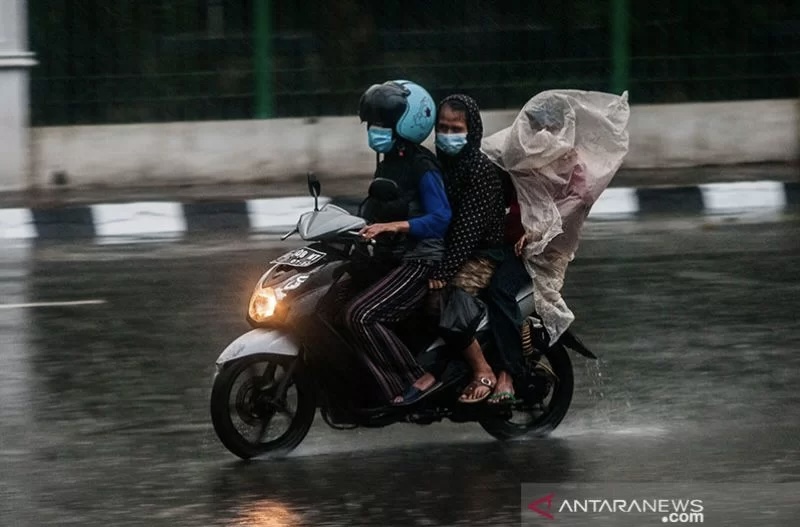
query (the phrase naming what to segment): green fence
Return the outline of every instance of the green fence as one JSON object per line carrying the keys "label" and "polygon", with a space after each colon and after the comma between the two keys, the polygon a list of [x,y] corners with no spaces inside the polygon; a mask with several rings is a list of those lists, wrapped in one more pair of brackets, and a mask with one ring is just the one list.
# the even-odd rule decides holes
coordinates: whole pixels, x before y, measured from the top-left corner
{"label": "green fence", "polygon": [[359,94],[370,84],[393,78],[410,78],[426,86],[437,98],[455,90],[473,94],[484,108],[518,108],[537,91],[557,87],[612,91],[628,88],[633,103],[646,103],[797,97],[800,91],[800,1],[776,0],[761,3],[732,0],[513,0],[500,2],[473,0],[296,0],[29,0],[31,44],[40,61],[31,78],[33,125],[141,122],[355,114]]}

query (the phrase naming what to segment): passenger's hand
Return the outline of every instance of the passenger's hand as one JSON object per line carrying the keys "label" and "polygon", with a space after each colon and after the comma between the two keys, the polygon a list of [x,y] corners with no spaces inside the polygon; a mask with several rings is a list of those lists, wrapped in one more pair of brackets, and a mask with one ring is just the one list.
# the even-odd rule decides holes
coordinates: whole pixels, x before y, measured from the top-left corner
{"label": "passenger's hand", "polygon": [[399,222],[394,222],[390,223],[377,223],[363,227],[359,232],[362,237],[368,240],[373,239],[380,234],[386,232],[400,232],[398,225]]}
{"label": "passenger's hand", "polygon": [[522,252],[528,241],[527,239],[527,235],[523,234],[519,240],[515,243],[514,247],[514,251],[517,256],[521,256]]}
{"label": "passenger's hand", "polygon": [[429,279],[428,281],[429,289],[432,290],[437,290],[441,289],[445,287],[446,283],[445,281],[433,279]]}

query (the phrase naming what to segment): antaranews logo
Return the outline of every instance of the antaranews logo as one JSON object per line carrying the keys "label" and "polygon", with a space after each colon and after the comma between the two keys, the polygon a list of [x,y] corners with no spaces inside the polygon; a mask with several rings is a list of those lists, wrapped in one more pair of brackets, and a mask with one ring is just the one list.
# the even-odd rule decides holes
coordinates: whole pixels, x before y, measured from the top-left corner
{"label": "antaranews logo", "polygon": [[[551,493],[536,500],[532,502],[528,505],[528,509],[529,509],[542,516],[548,519],[554,519],[554,517],[551,513],[552,504],[554,496],[555,495]],[[546,510],[541,507],[546,506]]]}
{"label": "antaranews logo", "polygon": [[769,525],[779,527],[797,527],[800,516],[800,482],[768,483],[678,482],[557,482],[523,483],[520,488],[519,512],[521,527],[656,527],[666,525],[680,526],[732,526]]}
{"label": "antaranews logo", "polygon": [[670,498],[621,499],[588,498],[556,499],[555,493],[549,493],[530,502],[527,508],[543,518],[554,521],[556,513],[583,514],[647,514],[660,515],[661,523],[696,524],[704,522],[704,507],[702,499]]}

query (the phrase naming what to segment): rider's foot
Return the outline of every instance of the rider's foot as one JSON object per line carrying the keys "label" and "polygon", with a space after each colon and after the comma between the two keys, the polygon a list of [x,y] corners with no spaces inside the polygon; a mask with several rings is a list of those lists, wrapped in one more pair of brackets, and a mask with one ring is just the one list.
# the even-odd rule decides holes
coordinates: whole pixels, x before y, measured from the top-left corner
{"label": "rider's foot", "polygon": [[476,403],[485,400],[491,393],[496,384],[497,380],[492,370],[485,372],[476,372],[473,380],[464,390],[458,400],[463,403]]}
{"label": "rider's foot", "polygon": [[506,371],[502,371],[498,374],[497,383],[494,392],[489,398],[487,402],[491,404],[495,404],[513,401],[515,400],[515,394],[512,377]]}
{"label": "rider's foot", "polygon": [[[419,392],[425,392],[431,388],[436,382],[436,378],[430,373],[426,372],[425,374],[412,384],[412,388],[414,388]],[[399,404],[405,402],[403,395],[398,395],[392,400],[392,404]]]}

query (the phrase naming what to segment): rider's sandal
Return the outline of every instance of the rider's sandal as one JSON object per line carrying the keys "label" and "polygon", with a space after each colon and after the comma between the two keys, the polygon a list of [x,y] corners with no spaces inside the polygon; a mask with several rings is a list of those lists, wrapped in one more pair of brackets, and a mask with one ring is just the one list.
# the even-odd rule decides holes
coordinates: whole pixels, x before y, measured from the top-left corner
{"label": "rider's sandal", "polygon": [[423,391],[412,385],[399,397],[402,397],[402,401],[389,403],[393,406],[409,406],[419,401],[439,389],[443,384],[439,380]]}
{"label": "rider's sandal", "polygon": [[[458,400],[460,403],[467,404],[473,404],[481,402],[487,399],[491,394],[496,384],[496,381],[492,381],[489,377],[483,376],[476,380],[473,380],[464,390]],[[485,395],[484,395],[479,398],[471,398],[472,394],[479,388],[483,386],[489,388]]]}
{"label": "rider's sandal", "polygon": [[513,404],[517,402],[514,392],[504,391],[502,392],[493,393],[487,400],[487,404],[499,405],[500,404]]}

